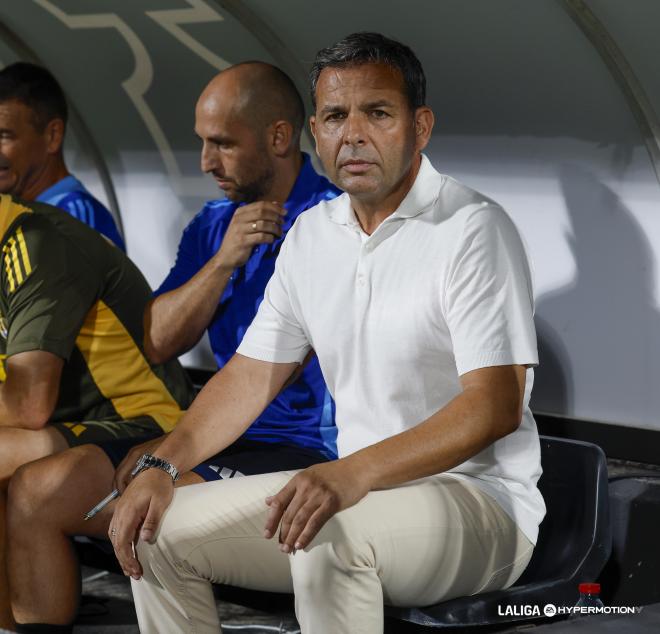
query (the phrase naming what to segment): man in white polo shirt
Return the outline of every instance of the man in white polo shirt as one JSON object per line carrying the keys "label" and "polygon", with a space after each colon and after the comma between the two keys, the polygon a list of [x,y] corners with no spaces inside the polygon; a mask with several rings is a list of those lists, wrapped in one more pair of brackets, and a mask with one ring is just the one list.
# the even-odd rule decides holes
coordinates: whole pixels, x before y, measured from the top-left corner
{"label": "man in white polo shirt", "polygon": [[[537,358],[529,267],[518,233],[504,211],[494,202],[437,172],[421,153],[430,138],[434,116],[425,103],[425,79],[420,63],[408,47],[377,34],[359,32],[318,53],[311,75],[315,114],[310,121],[318,153],[329,176],[346,194],[308,210],[288,233],[259,311],[232,360],[208,383],[177,428],[148,460],[149,468],[134,480],[119,502],[109,532],[123,570],[134,578],[133,587],[141,632],[183,631],[218,632],[219,625],[210,585],[213,581],[264,590],[295,591],[297,615],[304,633],[377,633],[383,629],[383,603],[412,606],[507,587],[521,575],[531,556],[545,506],[536,485],[541,470],[537,429],[528,405]],[[340,459],[306,469],[173,489],[172,478],[234,441],[269,402],[312,347],[316,352],[329,389],[335,399]],[[131,547],[138,530],[137,559]]]}

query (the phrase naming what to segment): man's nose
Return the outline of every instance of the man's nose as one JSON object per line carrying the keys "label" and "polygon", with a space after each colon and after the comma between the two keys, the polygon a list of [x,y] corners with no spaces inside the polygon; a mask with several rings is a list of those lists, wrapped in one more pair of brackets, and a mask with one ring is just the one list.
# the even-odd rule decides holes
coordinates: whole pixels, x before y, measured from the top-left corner
{"label": "man's nose", "polygon": [[205,143],[202,148],[201,155],[201,169],[204,173],[208,173],[217,169],[218,163],[217,154]]}
{"label": "man's nose", "polygon": [[344,143],[348,145],[361,145],[365,143],[367,135],[366,134],[364,118],[361,113],[349,113],[347,116],[344,131]]}

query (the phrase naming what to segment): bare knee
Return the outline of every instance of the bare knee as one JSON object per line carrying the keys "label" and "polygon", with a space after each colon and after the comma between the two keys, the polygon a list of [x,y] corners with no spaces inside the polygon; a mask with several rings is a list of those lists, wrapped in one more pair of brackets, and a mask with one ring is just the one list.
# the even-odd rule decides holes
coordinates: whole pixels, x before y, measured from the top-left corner
{"label": "bare knee", "polygon": [[49,508],[49,497],[54,481],[48,478],[47,470],[38,463],[29,463],[18,468],[11,479],[8,488],[8,521],[10,525],[14,522],[23,523],[32,519],[36,516],[42,515],[48,518]]}
{"label": "bare knee", "polygon": [[10,526],[20,529],[30,524],[32,528],[57,525],[64,530],[71,524],[78,524],[82,514],[108,492],[112,482],[113,468],[109,460],[98,447],[87,445],[68,450],[27,464],[19,468],[11,479],[8,496],[8,519]]}
{"label": "bare knee", "polygon": [[20,466],[67,449],[67,445],[63,436],[53,427],[48,426],[39,430],[31,430],[5,427],[0,429],[0,482],[5,480],[6,484]]}
{"label": "bare knee", "polygon": [[42,484],[48,487],[48,482],[44,481],[42,469],[35,467],[29,463],[18,468],[11,479],[8,488],[8,505],[12,512],[24,516],[31,515],[39,506],[42,496],[40,493]]}

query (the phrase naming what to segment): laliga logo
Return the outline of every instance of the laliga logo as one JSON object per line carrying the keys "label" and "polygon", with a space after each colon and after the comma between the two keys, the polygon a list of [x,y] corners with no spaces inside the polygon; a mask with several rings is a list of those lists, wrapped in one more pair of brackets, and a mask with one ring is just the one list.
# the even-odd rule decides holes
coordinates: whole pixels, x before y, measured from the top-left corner
{"label": "laliga logo", "polygon": [[[542,611],[544,616],[550,618],[560,615],[570,616],[588,614],[640,614],[643,608],[639,606],[604,606],[599,597],[600,589],[600,583],[583,583],[579,584],[580,599],[574,607],[564,606],[559,606],[549,603],[544,605]],[[504,606],[498,605],[498,615],[508,617],[534,617],[541,616],[541,609],[538,605],[525,604],[521,605],[508,605]]]}

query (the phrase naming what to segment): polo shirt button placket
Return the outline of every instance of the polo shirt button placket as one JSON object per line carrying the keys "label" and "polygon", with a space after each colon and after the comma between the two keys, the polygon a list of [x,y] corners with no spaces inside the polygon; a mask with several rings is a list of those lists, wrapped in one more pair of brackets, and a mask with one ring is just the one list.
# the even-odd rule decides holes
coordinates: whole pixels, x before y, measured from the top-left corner
{"label": "polo shirt button placket", "polygon": [[[362,301],[368,301],[368,293],[366,293],[366,289],[369,273],[368,255],[372,252],[374,243],[363,238],[362,250],[360,257],[356,279],[358,290],[362,297]],[[366,309],[366,305],[362,307]]]}
{"label": "polo shirt button placket", "polygon": [[358,293],[363,289],[365,284],[364,267],[364,246],[365,237],[360,230],[356,232],[361,242],[360,249],[358,255],[357,269],[356,273],[355,282]]}

